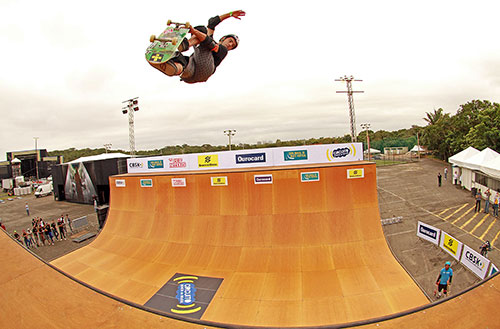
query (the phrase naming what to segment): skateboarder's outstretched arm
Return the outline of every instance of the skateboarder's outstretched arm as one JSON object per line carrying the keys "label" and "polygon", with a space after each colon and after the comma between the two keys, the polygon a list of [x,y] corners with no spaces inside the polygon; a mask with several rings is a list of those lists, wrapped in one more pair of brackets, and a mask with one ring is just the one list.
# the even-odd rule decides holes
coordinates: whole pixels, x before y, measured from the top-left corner
{"label": "skateboarder's outstretched arm", "polygon": [[212,36],[214,33],[215,27],[221,22],[226,19],[230,17],[233,17],[239,20],[241,16],[245,16],[247,14],[242,10],[236,10],[222,15],[211,17],[208,23],[208,36]]}

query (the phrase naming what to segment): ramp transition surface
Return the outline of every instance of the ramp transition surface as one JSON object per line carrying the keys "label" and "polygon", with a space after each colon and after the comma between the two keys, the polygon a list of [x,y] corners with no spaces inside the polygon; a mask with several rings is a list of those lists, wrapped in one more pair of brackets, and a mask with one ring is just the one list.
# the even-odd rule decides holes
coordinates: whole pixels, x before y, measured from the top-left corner
{"label": "ramp transition surface", "polygon": [[[155,175],[125,175],[111,178],[111,197],[110,212],[105,228],[92,244],[54,261],[55,266],[94,287],[141,305],[146,304],[176,273],[222,279],[222,283],[209,303],[204,305],[202,320],[239,325],[287,326],[324,325],[362,320],[392,314],[427,303],[425,296],[394,258],[389,250],[381,228],[376,189],[376,165],[362,162],[339,165],[321,165],[313,167],[271,168],[250,171],[198,172]],[[272,175],[272,184],[255,184],[255,175]],[[301,182],[301,173],[318,173],[319,180]],[[172,187],[172,178],[185,178],[186,187]],[[348,178],[348,172],[354,168],[364,172],[361,178]],[[117,187],[116,181],[124,182],[125,187]],[[221,178],[213,185],[211,178]],[[143,179],[152,180],[145,184],[140,185]],[[181,311],[169,306],[172,312]]]}

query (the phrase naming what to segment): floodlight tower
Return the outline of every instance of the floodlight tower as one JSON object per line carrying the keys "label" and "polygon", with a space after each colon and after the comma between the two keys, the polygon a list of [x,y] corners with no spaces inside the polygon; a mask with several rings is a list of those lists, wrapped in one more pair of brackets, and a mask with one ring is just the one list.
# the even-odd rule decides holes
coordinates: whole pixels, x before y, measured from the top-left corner
{"label": "floodlight tower", "polygon": [[356,124],[354,108],[353,93],[362,93],[365,91],[353,91],[352,88],[352,81],[361,81],[363,80],[353,79],[355,78],[351,75],[352,76],[345,76],[338,79],[335,79],[335,81],[345,81],[347,85],[347,91],[337,91],[337,93],[347,93],[348,95],[349,111],[350,116],[350,120],[351,136],[352,142],[356,142]]}
{"label": "floodlight tower", "polygon": [[123,103],[127,103],[125,107],[122,108],[122,113],[125,114],[129,113],[129,138],[130,152],[131,156],[135,156],[135,144],[134,123],[134,112],[139,110],[138,103],[138,97],[137,97],[121,102]]}
{"label": "floodlight tower", "polygon": [[224,130],[224,133],[228,136],[229,140],[229,151],[231,151],[231,137],[235,135],[236,131],[237,130],[231,129],[227,129],[229,130]]}

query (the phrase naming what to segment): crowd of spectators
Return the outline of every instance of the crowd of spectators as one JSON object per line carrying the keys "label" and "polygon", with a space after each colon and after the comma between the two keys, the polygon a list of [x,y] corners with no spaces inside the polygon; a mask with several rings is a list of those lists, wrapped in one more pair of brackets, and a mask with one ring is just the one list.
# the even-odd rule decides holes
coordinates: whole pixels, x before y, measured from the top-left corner
{"label": "crowd of spectators", "polygon": [[73,232],[73,230],[70,217],[66,213],[66,216],[62,215],[56,220],[46,221],[39,217],[32,218],[32,225],[20,233],[15,230],[12,235],[19,243],[23,244],[28,248],[32,249],[47,245],[54,245],[56,241],[66,240],[68,233],[68,226],[71,232]]}

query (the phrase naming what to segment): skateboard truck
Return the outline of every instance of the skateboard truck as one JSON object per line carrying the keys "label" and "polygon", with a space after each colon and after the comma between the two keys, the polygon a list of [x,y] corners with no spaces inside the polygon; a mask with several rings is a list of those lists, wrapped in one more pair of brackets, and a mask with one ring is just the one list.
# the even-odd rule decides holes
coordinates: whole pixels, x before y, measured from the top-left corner
{"label": "skateboard truck", "polygon": [[[156,35],[151,35],[150,40],[150,42],[158,41],[163,42],[169,42],[173,44],[171,45],[176,45],[178,40],[176,37],[172,38],[157,38]],[[191,26],[189,22],[183,23],[173,22],[170,20],[168,20],[167,23],[168,26],[172,25],[170,24],[175,24],[175,28],[177,29],[182,26],[189,29]]]}

